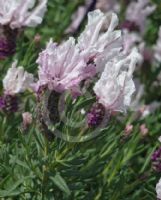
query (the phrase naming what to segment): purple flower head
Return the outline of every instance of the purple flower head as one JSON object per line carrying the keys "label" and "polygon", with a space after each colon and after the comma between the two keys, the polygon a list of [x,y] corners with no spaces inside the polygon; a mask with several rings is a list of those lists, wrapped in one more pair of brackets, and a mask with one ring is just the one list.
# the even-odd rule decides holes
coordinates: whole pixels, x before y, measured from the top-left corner
{"label": "purple flower head", "polygon": [[104,118],[105,114],[105,109],[103,105],[97,102],[97,103],[94,104],[90,110],[87,115],[87,123],[89,127],[96,127],[100,125]]}
{"label": "purple flower head", "polygon": [[15,53],[16,47],[16,43],[10,40],[4,39],[5,38],[0,38],[0,60],[2,60],[8,57],[13,55]]}
{"label": "purple flower head", "polygon": [[18,98],[17,96],[8,95],[4,95],[4,96],[0,98],[0,109],[1,109],[6,113],[8,113],[17,112],[19,103]]}
{"label": "purple flower head", "polygon": [[18,110],[18,104],[19,106],[18,97],[17,96],[7,95],[6,94],[4,98],[5,100],[5,106],[4,110],[7,112],[11,113],[12,112],[17,112]]}

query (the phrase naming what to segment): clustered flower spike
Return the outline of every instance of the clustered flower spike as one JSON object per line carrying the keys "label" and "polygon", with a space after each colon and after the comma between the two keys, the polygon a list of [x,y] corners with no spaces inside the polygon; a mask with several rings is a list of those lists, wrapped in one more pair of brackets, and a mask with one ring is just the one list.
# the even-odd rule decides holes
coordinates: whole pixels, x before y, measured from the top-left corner
{"label": "clustered flower spike", "polygon": [[6,59],[7,57],[11,56],[15,53],[16,49],[16,42],[17,36],[21,31],[19,30],[24,30],[21,28],[28,27],[34,27],[41,23],[45,12],[47,7],[47,0],[0,0],[0,60]]}
{"label": "clustered flower spike", "polygon": [[133,72],[136,65],[140,60],[141,59],[140,54],[137,53],[136,49],[132,49],[134,50],[127,56],[122,55],[118,56],[118,58],[106,63],[105,69],[102,74],[101,77],[96,83],[94,87],[94,91],[98,99],[98,102],[102,104],[108,110],[112,112],[112,111],[116,111],[125,112],[126,110],[130,105],[131,101],[131,97],[135,90],[134,81],[133,83],[132,76]]}
{"label": "clustered flower spike", "polygon": [[156,6],[155,5],[151,5],[149,0],[138,0],[135,2],[132,1],[129,5],[126,11],[126,20],[128,20],[130,22],[134,23],[139,27],[141,32],[143,33],[145,29],[146,25],[146,19],[149,15],[153,13],[153,12],[156,8]]}
{"label": "clustered flower spike", "polygon": [[92,127],[96,127],[100,125],[104,120],[105,115],[106,113],[105,114],[105,109],[102,104],[101,104],[97,102],[92,106],[93,107],[89,110],[91,111],[87,114],[87,122],[88,126],[94,128]]}
{"label": "clustered flower spike", "polygon": [[43,17],[46,10],[47,4],[47,0],[39,0],[37,4],[36,1],[36,0],[12,0],[0,0],[0,24],[4,26],[5,25],[9,25],[11,29],[14,29],[23,27],[27,26],[30,27],[34,27],[42,22]]}
{"label": "clustered flower spike", "polygon": [[158,33],[159,36],[156,44],[154,48],[154,56],[157,61],[161,63],[161,25],[159,29],[159,35]]}
{"label": "clustered flower spike", "polygon": [[24,92],[26,89],[31,88],[31,87],[33,83],[33,75],[25,71],[24,71],[23,67],[16,67],[17,65],[17,61],[16,61],[12,64],[11,68],[9,68],[6,75],[3,80],[3,86],[5,94],[10,95],[15,95],[21,92]]}
{"label": "clustered flower spike", "polygon": [[[65,42],[59,45],[56,44],[51,41],[48,43],[46,49],[40,53],[37,63],[39,64],[39,78],[38,87],[45,85],[48,85],[49,90],[54,90],[60,92],[70,89],[75,91],[81,81],[95,75],[96,71],[102,71],[104,67],[107,60],[114,58],[119,51],[120,51],[122,47],[121,38],[121,31],[116,31],[114,30],[118,23],[117,17],[114,13],[110,13],[106,15],[98,10],[94,11],[89,13],[88,17],[88,21],[87,25],[85,29],[78,39],[78,43],[76,45],[75,39],[71,37]],[[107,31],[101,34],[101,29],[105,24]]]}

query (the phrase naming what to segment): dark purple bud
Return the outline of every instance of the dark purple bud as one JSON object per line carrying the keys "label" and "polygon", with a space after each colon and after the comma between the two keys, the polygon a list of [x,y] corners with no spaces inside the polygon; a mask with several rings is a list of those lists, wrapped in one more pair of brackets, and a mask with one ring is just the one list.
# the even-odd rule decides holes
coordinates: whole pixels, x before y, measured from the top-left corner
{"label": "dark purple bud", "polygon": [[11,30],[9,27],[5,26],[0,26],[0,60],[2,60],[8,57],[13,55],[15,53],[16,49],[16,44],[17,30]]}
{"label": "dark purple bud", "polygon": [[93,128],[99,126],[103,120],[105,115],[105,109],[103,105],[97,102],[98,103],[93,104],[93,106],[92,107],[87,115],[87,122],[88,126],[92,128],[93,126]]}
{"label": "dark purple bud", "polygon": [[0,98],[0,107],[4,112],[8,113],[17,112],[18,110],[18,98],[17,96],[9,95],[4,95],[4,96]]}

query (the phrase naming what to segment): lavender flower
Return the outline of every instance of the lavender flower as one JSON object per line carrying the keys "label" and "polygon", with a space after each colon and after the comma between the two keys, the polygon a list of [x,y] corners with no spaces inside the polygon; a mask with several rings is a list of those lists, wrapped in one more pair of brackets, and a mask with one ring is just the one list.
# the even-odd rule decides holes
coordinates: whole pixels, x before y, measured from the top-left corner
{"label": "lavender flower", "polygon": [[[109,113],[113,111],[126,111],[126,109],[130,104],[131,96],[135,90],[134,84],[132,78],[132,74],[136,65],[141,59],[141,57],[134,48],[128,56],[122,52],[122,44],[121,31],[114,30],[118,23],[118,17],[113,13],[103,14],[100,10],[96,10],[88,14],[88,22],[84,30],[78,39],[77,45],[74,38],[70,38],[65,42],[59,45],[56,44],[51,41],[48,43],[46,49],[40,53],[37,63],[39,64],[39,80],[37,85],[37,89],[47,85],[50,91],[56,91],[57,93],[61,93],[67,90],[70,90],[75,93],[78,92],[79,82],[93,76],[98,72],[99,75],[103,70],[100,80],[95,84],[94,91],[98,99],[97,103],[93,105],[87,116],[87,122],[89,126],[96,126],[100,124],[105,115],[105,109]],[[101,34],[101,29],[105,26],[107,30]]]}
{"label": "lavender flower", "polygon": [[38,86],[47,85],[50,90],[54,90],[58,92],[61,92],[69,89],[74,90],[80,82],[81,81],[87,77],[90,77],[95,71],[94,67],[92,65],[88,66],[85,61],[83,57],[79,53],[79,49],[75,46],[75,42],[74,38],[69,38],[69,40],[58,46],[54,43],[51,40],[48,44],[47,47],[40,55],[37,61],[39,65],[39,81]]}
{"label": "lavender flower", "polygon": [[4,99],[5,105],[4,109],[3,107],[4,112],[9,113],[13,113],[18,111],[19,105],[19,100],[18,96],[8,95],[4,95],[3,97]]}
{"label": "lavender flower", "polygon": [[156,8],[156,6],[155,5],[151,5],[149,0],[138,0],[135,2],[131,2],[128,7],[126,11],[126,20],[130,21],[131,22],[132,22],[139,27],[141,32],[144,33],[146,25],[146,20],[149,15],[153,13],[153,12]]}
{"label": "lavender flower", "polygon": [[100,125],[104,118],[105,114],[105,109],[102,104],[101,104],[97,102],[97,103],[94,104],[91,109],[88,113],[87,116],[87,122],[88,126],[93,128],[94,127],[98,127],[96,126]]}
{"label": "lavender flower", "polygon": [[[98,72],[103,71],[106,62],[114,57],[119,53],[122,48],[122,44],[121,31],[119,30],[113,30],[117,27],[118,23],[118,19],[116,14],[112,13],[103,14],[100,10],[96,10],[94,11],[89,13],[88,16],[88,22],[84,30],[78,39],[78,48],[80,49],[81,53],[85,58],[86,61],[91,61],[95,63],[96,63],[96,68]],[[106,27],[106,31],[103,33],[101,33],[102,27]]]}
{"label": "lavender flower", "polygon": [[[96,11],[90,12],[88,16],[88,21],[87,25],[85,29],[78,39],[77,45],[74,38],[70,38],[65,42],[59,45],[59,46],[51,41],[47,45],[46,49],[40,53],[37,63],[39,64],[39,78],[38,87],[44,85],[48,85],[49,90],[54,90],[58,92],[62,92],[66,90],[71,90],[77,93],[77,89],[80,82],[86,79],[95,75],[96,71],[102,71],[104,67],[107,60],[111,59],[116,56],[116,52],[120,51],[122,47],[121,42],[121,31],[114,31],[114,29],[118,23],[117,15],[113,14],[104,15],[101,11],[97,10]],[[107,32],[100,34],[101,28],[105,23],[107,27]]]}
{"label": "lavender flower", "polygon": [[139,54],[137,53],[136,49],[132,49],[134,50],[127,56],[120,55],[117,60],[115,59],[107,63],[103,72],[100,79],[97,82],[94,87],[94,91],[98,99],[98,102],[102,104],[106,109],[110,111],[110,112],[115,111],[125,112],[126,110],[130,105],[131,101],[131,97],[135,90],[134,81],[133,83],[132,76],[133,72],[136,65],[140,60],[141,58]]}
{"label": "lavender flower", "polygon": [[4,94],[0,101],[1,106],[0,107],[6,112],[16,112],[18,109],[18,98],[17,94],[23,92],[27,89],[31,88],[31,86],[33,83],[33,75],[26,72],[25,72],[23,68],[21,67],[16,68],[17,64],[17,61],[15,61],[12,65],[7,72],[7,73],[3,80]]}
{"label": "lavender flower", "polygon": [[95,127],[101,124],[105,118],[109,118],[110,115],[116,111],[125,112],[126,110],[130,105],[131,101],[131,97],[135,90],[135,87],[132,78],[132,74],[137,63],[140,62],[141,56],[137,53],[136,49],[132,49],[134,50],[128,55],[127,56],[121,53],[119,54],[117,59],[114,59],[107,63],[103,72],[100,78],[96,83],[93,89],[97,97],[98,101],[97,103],[93,105],[90,111],[87,116],[87,122],[89,127]]}
{"label": "lavender flower", "polygon": [[0,58],[1,60],[13,55],[15,53],[16,47],[16,41],[17,35],[22,27],[34,27],[41,23],[45,12],[47,4],[47,0],[39,0],[38,2],[35,0],[18,0],[20,1],[14,0],[0,0]]}

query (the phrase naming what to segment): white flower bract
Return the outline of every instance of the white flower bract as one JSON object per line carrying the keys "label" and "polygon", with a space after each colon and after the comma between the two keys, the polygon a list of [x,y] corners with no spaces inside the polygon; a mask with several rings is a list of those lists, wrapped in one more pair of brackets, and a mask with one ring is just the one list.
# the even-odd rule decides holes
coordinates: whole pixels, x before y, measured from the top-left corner
{"label": "white flower bract", "polygon": [[96,83],[94,87],[94,91],[98,99],[99,103],[101,103],[107,110],[114,111],[126,112],[126,110],[130,105],[131,101],[131,97],[135,90],[135,86],[132,77],[133,72],[136,65],[140,60],[141,59],[140,54],[137,53],[136,49],[132,49],[134,50],[129,55],[124,57],[123,55],[119,59],[115,59],[107,63],[103,72],[100,79]]}
{"label": "white flower bract", "polygon": [[0,0],[0,24],[3,25],[8,25],[13,29],[20,28],[26,26],[30,27],[34,27],[42,22],[43,17],[47,7],[47,0],[39,0],[37,4],[35,0]]}
{"label": "white flower bract", "polygon": [[[115,30],[118,24],[118,18],[116,14],[115,13],[111,13],[103,14],[100,10],[96,10],[94,11],[89,13],[88,16],[88,22],[86,26],[84,31],[83,31],[78,39],[78,46],[80,50],[82,55],[87,59],[92,59],[96,62],[95,63],[99,62],[103,62],[102,67],[106,63],[108,59],[110,59],[116,55],[122,48],[122,42],[121,31],[119,30]],[[97,71],[101,71],[103,70],[100,64],[98,68],[96,64],[97,70]],[[102,32],[103,28],[105,29],[105,32]]]}
{"label": "white flower bract", "polygon": [[24,92],[27,89],[31,88],[31,86],[33,83],[33,75],[25,71],[24,71],[23,67],[16,67],[17,65],[17,61],[16,61],[12,64],[11,68],[9,68],[6,75],[3,80],[3,86],[5,93],[10,95],[14,95],[18,93]]}

